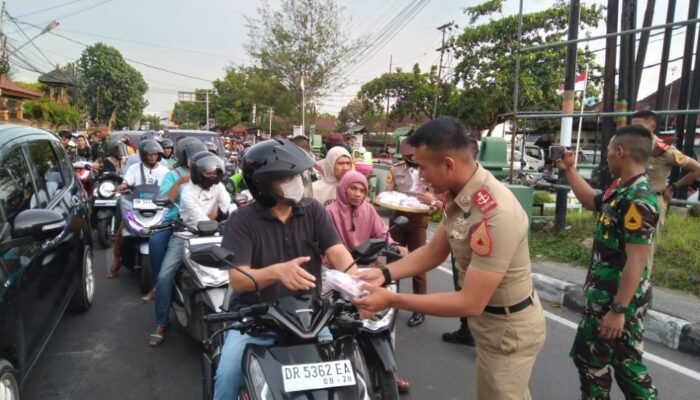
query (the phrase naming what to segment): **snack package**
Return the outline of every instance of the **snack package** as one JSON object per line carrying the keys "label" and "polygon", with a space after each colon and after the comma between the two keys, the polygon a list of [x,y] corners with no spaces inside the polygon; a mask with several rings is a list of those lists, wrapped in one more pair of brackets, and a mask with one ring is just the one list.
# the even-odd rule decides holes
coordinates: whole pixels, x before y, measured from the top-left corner
{"label": "snack package", "polygon": [[339,271],[330,269],[326,271],[326,282],[329,287],[338,292],[347,300],[349,300],[354,297],[359,297],[367,294],[367,291],[360,289],[365,282],[364,281],[352,278],[349,274]]}

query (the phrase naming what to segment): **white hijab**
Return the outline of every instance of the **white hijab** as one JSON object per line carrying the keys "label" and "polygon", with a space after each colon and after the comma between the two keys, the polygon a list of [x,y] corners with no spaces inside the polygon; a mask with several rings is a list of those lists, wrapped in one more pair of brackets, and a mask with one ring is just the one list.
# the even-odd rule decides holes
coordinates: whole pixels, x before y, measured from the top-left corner
{"label": "white hijab", "polygon": [[340,157],[346,157],[350,160],[353,160],[350,154],[343,146],[336,146],[329,150],[325,159],[321,162],[323,170],[323,179],[313,183],[313,197],[326,206],[330,204],[336,199],[336,189],[338,182],[334,173],[334,168],[337,161]]}

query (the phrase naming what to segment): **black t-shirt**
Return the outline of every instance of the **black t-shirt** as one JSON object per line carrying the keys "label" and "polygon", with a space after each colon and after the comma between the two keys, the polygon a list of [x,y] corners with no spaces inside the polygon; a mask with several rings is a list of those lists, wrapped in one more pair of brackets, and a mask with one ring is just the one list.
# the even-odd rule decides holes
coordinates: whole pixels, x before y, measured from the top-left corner
{"label": "black t-shirt", "polygon": [[[284,224],[271,214],[267,209],[256,203],[239,209],[232,213],[226,224],[222,242],[222,247],[235,253],[235,266],[249,266],[256,269],[291,260],[298,257],[308,256],[312,259],[306,264],[307,270],[316,277],[316,290],[320,292],[321,282],[321,254],[330,247],[341,242],[330,217],[321,204],[314,199],[306,198],[298,205],[293,207],[293,211],[288,221]],[[295,294],[279,282],[261,290],[261,297],[264,302],[274,302],[280,298]],[[240,303],[251,304],[259,302],[253,292],[241,294]]]}

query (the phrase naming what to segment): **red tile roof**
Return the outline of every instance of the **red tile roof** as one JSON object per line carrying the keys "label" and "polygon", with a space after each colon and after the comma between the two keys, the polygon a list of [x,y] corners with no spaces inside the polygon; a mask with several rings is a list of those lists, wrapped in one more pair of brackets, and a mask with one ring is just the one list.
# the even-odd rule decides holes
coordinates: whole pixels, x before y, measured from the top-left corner
{"label": "red tile roof", "polygon": [[44,95],[42,92],[38,92],[23,88],[14,82],[3,76],[0,79],[0,87],[2,90],[2,95],[5,96],[14,97],[24,99],[32,99],[41,97]]}

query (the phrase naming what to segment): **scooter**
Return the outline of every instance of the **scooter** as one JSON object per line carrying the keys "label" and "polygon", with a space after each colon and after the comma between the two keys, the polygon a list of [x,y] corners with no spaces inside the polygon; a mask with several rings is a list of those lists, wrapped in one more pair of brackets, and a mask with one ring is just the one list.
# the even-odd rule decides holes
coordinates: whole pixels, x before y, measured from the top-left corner
{"label": "scooter", "polygon": [[99,243],[104,248],[110,248],[112,245],[116,230],[119,224],[117,212],[117,205],[121,194],[117,190],[118,186],[124,179],[115,172],[104,172],[97,180],[97,186],[94,190],[92,200],[93,217],[92,219]]}
{"label": "scooter", "polygon": [[153,286],[152,269],[149,256],[149,238],[153,233],[152,227],[163,223],[165,208],[169,203],[168,198],[159,198],[159,185],[146,184],[133,187],[131,192],[123,192],[120,201],[120,205],[124,227],[122,234],[123,240],[121,262],[127,269],[140,274],[140,289],[143,294],[148,293]]}
{"label": "scooter", "polygon": [[88,161],[82,159],[74,161],[72,165],[75,173],[83,188],[89,199],[93,195],[94,185],[93,175],[92,164]]}
{"label": "scooter", "polygon": [[[249,334],[264,332],[273,332],[278,336],[275,344],[269,347],[250,344],[245,347],[242,365],[244,384],[237,399],[335,399],[370,400],[370,390],[368,386],[369,372],[356,336],[362,323],[354,318],[351,311],[355,308],[349,303],[341,300],[333,300],[310,293],[285,297],[271,304],[262,303],[241,307],[234,311],[208,315],[203,318],[210,324],[217,324],[220,328],[213,333],[205,343],[203,358],[204,399],[211,399],[213,395],[213,379],[219,360],[223,341],[222,334],[233,329]],[[233,266],[234,254],[218,246],[210,246],[198,249],[189,256],[197,263],[217,268]],[[327,342],[319,342],[317,338],[323,328],[330,328],[334,338]],[[256,281],[248,275],[257,286]]]}

